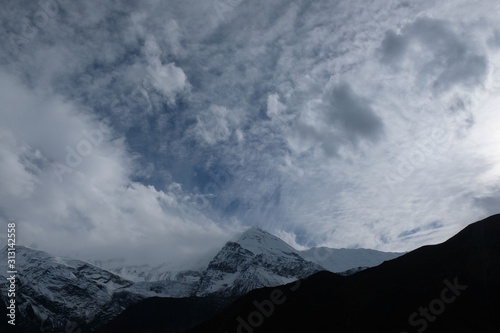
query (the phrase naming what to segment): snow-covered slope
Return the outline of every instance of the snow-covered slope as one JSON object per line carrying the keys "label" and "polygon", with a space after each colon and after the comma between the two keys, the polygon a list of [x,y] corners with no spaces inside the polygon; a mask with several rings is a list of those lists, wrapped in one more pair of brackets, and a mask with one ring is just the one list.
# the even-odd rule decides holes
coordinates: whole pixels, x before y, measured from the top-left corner
{"label": "snow-covered slope", "polygon": [[[44,332],[57,332],[62,331],[69,320],[84,323],[86,327],[90,328],[99,326],[116,316],[126,307],[144,298],[155,296],[183,297],[192,293],[192,285],[178,282],[167,281],[150,283],[134,283],[119,276],[83,261],[51,256],[45,252],[22,246],[17,246],[16,253],[17,281],[16,300],[18,315],[24,320],[17,320],[23,331],[28,331],[28,327],[33,325],[40,328]],[[7,247],[0,252],[0,279],[5,280],[7,257]],[[6,284],[0,283],[2,299],[6,301]],[[22,324],[27,325],[24,330]]]}
{"label": "snow-covered slope", "polygon": [[300,251],[300,255],[307,260],[317,264],[332,272],[338,273],[345,272],[357,267],[365,268],[377,266],[388,260],[394,259],[404,254],[405,253],[384,252],[368,249],[334,249],[323,247],[318,247],[303,251]]}
{"label": "snow-covered slope", "polygon": [[253,289],[266,286],[274,286],[284,284],[307,276],[316,272],[324,270],[321,266],[305,260],[291,247],[280,239],[258,228],[252,228],[243,233],[236,242],[228,242],[209,264],[208,268],[204,271],[196,290],[196,295],[201,296],[212,294],[228,296],[241,295]]}
{"label": "snow-covered slope", "polygon": [[138,265],[129,265],[114,261],[95,261],[91,263],[98,267],[109,271],[133,282],[146,282],[169,281],[187,283],[194,283],[198,282],[201,276],[202,272],[208,264],[201,268],[180,270],[169,265],[165,264],[153,266],[148,264]]}
{"label": "snow-covered slope", "polygon": [[137,282],[173,281],[188,283],[195,283],[199,281],[201,274],[207,267],[210,261],[217,252],[209,252],[197,260],[185,262],[182,264],[165,263],[157,265],[151,265],[147,263],[141,264],[130,264],[124,259],[98,260],[91,261],[92,264],[96,266],[114,273],[126,279]]}

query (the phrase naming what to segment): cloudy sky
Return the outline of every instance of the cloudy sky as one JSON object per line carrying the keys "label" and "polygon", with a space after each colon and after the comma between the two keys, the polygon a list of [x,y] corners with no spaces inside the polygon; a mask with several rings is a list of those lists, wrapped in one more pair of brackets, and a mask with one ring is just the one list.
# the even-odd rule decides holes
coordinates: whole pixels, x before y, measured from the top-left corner
{"label": "cloudy sky", "polygon": [[256,225],[278,235],[299,249],[316,246],[373,248],[388,251],[408,251],[425,244],[441,242],[471,222],[500,211],[500,30],[498,1],[421,1],[241,0],[125,1],[11,0],[2,7],[0,33],[0,197],[1,241],[5,244],[6,222],[16,220],[18,242],[54,253],[93,258],[126,257],[136,261],[184,261],[217,248],[249,226]]}

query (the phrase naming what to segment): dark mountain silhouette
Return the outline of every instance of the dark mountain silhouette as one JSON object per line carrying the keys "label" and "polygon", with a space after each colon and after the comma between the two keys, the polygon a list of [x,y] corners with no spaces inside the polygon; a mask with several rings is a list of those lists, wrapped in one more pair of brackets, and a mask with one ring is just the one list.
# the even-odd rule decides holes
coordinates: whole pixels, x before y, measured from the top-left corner
{"label": "dark mountain silhouette", "polygon": [[168,298],[155,297],[146,299],[129,307],[114,319],[95,332],[118,332],[122,333],[133,332],[181,332],[191,327],[208,319],[227,306],[235,299],[208,296],[206,297]]}
{"label": "dark mountain silhouette", "polygon": [[304,280],[277,288],[267,288],[256,290],[244,296],[215,317],[187,332],[228,332],[250,333],[257,332],[398,332],[500,332],[500,215],[496,215],[470,225],[449,240],[439,245],[425,246],[381,265],[346,277],[327,272],[317,273]]}
{"label": "dark mountain silhouette", "polygon": [[[500,215],[496,215],[470,225],[443,244],[422,247],[403,256],[349,276],[344,276],[329,272],[319,272],[305,279],[285,285],[254,290],[240,298],[223,310],[219,311],[230,300],[222,298],[217,299],[215,307],[211,298],[168,299],[162,298],[142,301],[129,308],[97,332],[177,332],[187,329],[188,333],[208,332],[212,333],[303,332],[378,332],[382,333],[445,332],[500,332]],[[196,323],[210,317],[209,320],[191,329]]]}

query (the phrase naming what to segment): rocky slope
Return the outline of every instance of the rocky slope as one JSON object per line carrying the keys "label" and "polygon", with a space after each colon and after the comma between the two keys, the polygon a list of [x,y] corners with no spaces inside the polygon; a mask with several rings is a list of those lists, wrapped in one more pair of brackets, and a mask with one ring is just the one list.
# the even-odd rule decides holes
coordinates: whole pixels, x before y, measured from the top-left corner
{"label": "rocky slope", "polygon": [[235,242],[228,242],[209,264],[207,268],[203,273],[196,290],[196,296],[203,296],[215,293],[220,296],[234,296],[244,294],[253,289],[265,286],[275,286],[290,282],[324,270],[320,265],[310,262],[302,258],[297,251],[280,239],[258,228],[252,228],[247,231]]}

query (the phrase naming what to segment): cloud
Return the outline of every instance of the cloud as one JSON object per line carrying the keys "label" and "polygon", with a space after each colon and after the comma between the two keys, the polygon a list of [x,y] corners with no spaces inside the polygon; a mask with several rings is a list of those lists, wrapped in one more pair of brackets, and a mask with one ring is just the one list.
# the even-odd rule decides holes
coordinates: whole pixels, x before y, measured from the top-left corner
{"label": "cloud", "polygon": [[382,53],[381,62],[387,65],[396,66],[402,61],[407,51],[409,40],[400,34],[399,34],[391,30],[386,33],[385,37],[382,42],[381,49]]}
{"label": "cloud", "polygon": [[[0,168],[0,174],[3,176],[0,180],[2,191],[1,201],[6,203],[10,196],[13,196],[21,198],[29,197],[34,190],[37,179],[29,170],[32,165],[29,158],[29,157],[37,154],[31,154],[27,146],[20,146],[16,141],[13,133],[3,128],[1,128],[0,136],[2,143],[0,154],[1,159]],[[22,164],[22,160],[26,160],[26,162]]]}
{"label": "cloud", "polygon": [[[164,94],[170,103],[175,104],[175,100],[177,93],[181,92],[189,87],[186,75],[181,68],[177,67],[174,63],[163,64],[160,58],[162,52],[155,40],[153,36],[148,36],[144,47],[146,56],[147,66],[147,70],[150,75],[151,84],[163,94]],[[176,47],[174,43],[174,48]]]}
{"label": "cloud", "polygon": [[[2,192],[0,206],[3,220],[14,218],[27,228],[20,233],[28,243],[38,236],[40,245],[54,251],[74,246],[82,252],[136,257],[154,255],[159,262],[178,255],[180,260],[209,247],[216,247],[243,226],[256,224],[285,237],[298,245],[358,246],[390,250],[407,250],[431,242],[439,242],[486,212],[478,198],[497,197],[483,188],[497,180],[498,162],[489,125],[498,123],[495,108],[498,22],[494,2],[482,4],[390,1],[356,2],[258,0],[111,2],[58,2],[59,9],[15,55],[8,37],[33,31],[33,15],[40,9],[37,3],[23,0],[5,8],[0,37],[9,47],[0,49],[1,121]],[[403,164],[413,169],[402,177],[398,171]],[[403,179],[389,187],[386,175]],[[444,227],[424,229],[431,223],[440,220]],[[413,230],[424,230],[402,239],[397,236]],[[488,100],[491,105],[487,112],[480,106]]]}
{"label": "cloud", "polygon": [[266,112],[267,112],[268,117],[273,118],[277,118],[278,120],[282,116],[284,111],[286,110],[286,106],[280,102],[280,99],[278,94],[274,93],[268,95],[267,106]]}
{"label": "cloud", "polygon": [[[301,146],[305,142],[310,141],[319,143],[322,149],[327,156],[339,156],[338,151],[343,145],[357,147],[361,140],[365,140],[371,142],[377,142],[383,136],[384,130],[383,121],[373,110],[368,99],[355,93],[351,86],[347,82],[343,82],[327,87],[321,99],[310,104],[310,109],[304,112],[301,116],[301,121],[298,126],[298,140],[302,141]],[[292,140],[291,143],[296,148],[298,147],[296,141]]]}
{"label": "cloud", "polygon": [[356,144],[359,139],[369,139],[375,141],[379,139],[383,132],[383,124],[381,118],[376,115],[367,99],[360,96],[355,93],[348,83],[342,83],[333,87],[331,94],[328,99],[330,110],[327,110],[325,115],[328,125],[334,125],[339,124],[345,135],[351,143]]}
{"label": "cloud", "polygon": [[423,231],[430,230],[432,230],[443,227],[442,223],[438,221],[434,221],[426,225],[409,230],[404,231],[398,235],[398,237],[403,238],[407,238]]}
{"label": "cloud", "polygon": [[484,193],[474,198],[474,204],[484,211],[485,214],[489,215],[500,214],[500,189],[496,187],[490,188],[485,189]]}
{"label": "cloud", "polygon": [[450,22],[426,17],[419,17],[415,21],[404,26],[399,33],[389,30],[386,34],[381,46],[381,62],[400,70],[410,70],[417,76],[420,86],[429,85],[437,93],[446,91],[457,85],[461,85],[465,87],[473,87],[481,84],[486,77],[488,66],[488,57],[477,44],[454,31]]}
{"label": "cloud", "polygon": [[205,144],[212,145],[226,141],[233,135],[237,135],[236,132],[241,121],[238,110],[230,110],[223,106],[215,105],[211,105],[207,111],[202,113],[197,116],[197,122],[196,126],[192,128],[193,135],[197,137]]}
{"label": "cloud", "polygon": [[[2,139],[0,143],[0,182],[2,189],[0,200],[0,219],[5,222],[13,220],[18,223],[19,238],[26,244],[37,243],[39,247],[55,253],[68,253],[68,249],[77,249],[75,255],[86,258],[97,258],[104,252],[113,257],[123,256],[132,261],[170,262],[176,265],[221,245],[239,229],[239,225],[221,227],[188,206],[189,196],[156,189],[131,180],[135,168],[124,141],[95,118],[79,112],[78,106],[63,102],[57,97],[46,100],[18,82],[15,78],[4,73],[0,80],[3,122],[0,129]],[[109,131],[96,132],[100,129]]]}

